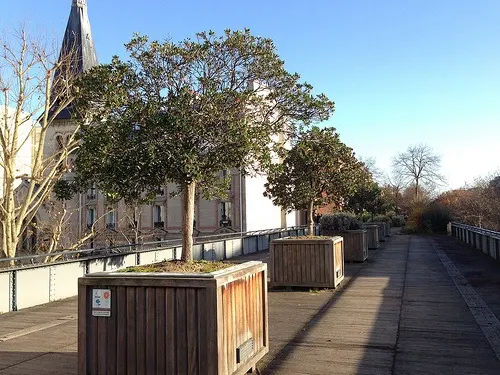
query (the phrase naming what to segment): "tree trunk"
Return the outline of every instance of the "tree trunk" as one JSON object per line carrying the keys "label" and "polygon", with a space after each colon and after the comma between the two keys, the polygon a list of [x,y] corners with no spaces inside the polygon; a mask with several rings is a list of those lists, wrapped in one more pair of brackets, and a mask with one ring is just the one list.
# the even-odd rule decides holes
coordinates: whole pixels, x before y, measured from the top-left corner
{"label": "tree trunk", "polygon": [[419,198],[418,194],[419,195],[418,189],[419,187],[419,181],[420,180],[416,179],[415,186],[415,199],[417,202]]}
{"label": "tree trunk", "polygon": [[310,235],[314,235],[314,219],[313,215],[314,205],[314,201],[311,200],[309,204],[309,208],[308,223],[308,234]]}
{"label": "tree trunk", "polygon": [[182,253],[181,260],[186,261],[193,261],[193,230],[194,208],[195,195],[196,183],[194,182],[190,182],[192,183],[186,184],[182,187]]}

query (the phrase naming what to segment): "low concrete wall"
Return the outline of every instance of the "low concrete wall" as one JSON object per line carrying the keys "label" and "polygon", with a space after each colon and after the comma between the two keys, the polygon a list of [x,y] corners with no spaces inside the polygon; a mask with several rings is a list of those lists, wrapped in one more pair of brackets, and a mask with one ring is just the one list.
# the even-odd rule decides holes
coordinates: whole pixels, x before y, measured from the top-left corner
{"label": "low concrete wall", "polygon": [[13,272],[5,272],[0,274],[0,313],[9,312],[7,311],[12,311],[12,305],[11,307],[12,297],[12,288],[11,281]]}
{"label": "low concrete wall", "polygon": [[[181,246],[172,246],[174,247],[151,249],[123,254],[117,254],[97,256],[58,263],[39,264],[11,270],[0,271],[0,313],[3,313],[59,300],[77,295],[77,280],[85,274],[112,270],[135,265],[149,264],[165,260],[180,259],[182,251]],[[305,228],[294,228],[263,231],[259,233],[252,232],[242,237],[222,239],[193,245],[193,259],[218,260],[228,259],[246,254],[268,250],[271,239],[305,234]]]}

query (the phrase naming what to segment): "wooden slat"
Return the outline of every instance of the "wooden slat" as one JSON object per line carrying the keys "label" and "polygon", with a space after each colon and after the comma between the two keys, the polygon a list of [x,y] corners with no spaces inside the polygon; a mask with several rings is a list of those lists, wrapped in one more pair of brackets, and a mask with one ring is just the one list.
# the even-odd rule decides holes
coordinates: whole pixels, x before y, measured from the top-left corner
{"label": "wooden slat", "polygon": [[85,285],[79,284],[78,289],[78,353],[79,353],[78,360],[78,374],[86,374],[87,372],[87,332],[88,317],[87,316],[87,289]]}
{"label": "wooden slat", "polygon": [[[198,295],[197,312],[198,317],[197,322],[198,341],[202,346],[202,343],[206,343],[206,348],[200,348],[198,354],[198,369],[208,369],[209,363],[208,359],[209,357],[209,341],[212,341],[212,338],[209,339],[207,329],[208,331],[208,320],[209,318],[207,312],[207,289],[201,289],[197,291]],[[210,321],[211,322],[215,321],[215,319]]]}
{"label": "wooden slat", "polygon": [[[176,343],[187,343],[187,335],[186,308],[186,288],[178,288],[176,291],[176,302],[175,300],[176,308],[176,325],[175,329],[176,331]],[[177,374],[187,374],[187,349],[185,345],[177,345],[176,348]]]}
{"label": "wooden slat", "polygon": [[155,306],[156,312],[156,322],[155,320],[157,334],[156,335],[156,373],[159,374],[165,371],[166,367],[166,324],[167,320],[166,305],[166,292],[165,288],[155,288],[156,296],[156,302]]}
{"label": "wooden slat", "polygon": [[146,329],[146,312],[144,307],[146,306],[146,294],[145,287],[141,286],[135,288],[136,294],[135,298],[136,298],[135,304],[136,314],[136,355],[137,361],[136,366],[137,370],[137,374],[146,374],[146,357],[145,353],[146,343],[146,337],[145,333]]}
{"label": "wooden slat", "polygon": [[116,371],[117,374],[127,374],[127,361],[125,360],[127,357],[127,323],[128,319],[127,312],[127,289],[124,287],[116,287],[116,294],[117,312],[115,316],[117,320],[117,348]]}
{"label": "wooden slat", "polygon": [[117,301],[116,288],[111,288],[111,316],[106,318],[100,318],[106,323],[105,328],[107,332],[107,374],[115,374],[117,366],[117,349],[118,345],[117,338],[117,322],[118,318]]}
{"label": "wooden slat", "polygon": [[177,370],[176,347],[177,340],[176,333],[176,289],[172,288],[166,288],[166,329],[165,333],[166,341],[166,373],[171,374],[176,374]]}
{"label": "wooden slat", "polygon": [[97,345],[98,357],[100,360],[97,361],[97,374],[102,375],[107,375],[107,361],[101,359],[99,358],[107,358],[109,354],[107,349],[107,341],[108,337],[107,332],[107,318],[103,317],[94,317],[97,321]]}
{"label": "wooden slat", "polygon": [[127,326],[127,355],[125,359],[127,364],[127,374],[130,375],[137,374],[137,357],[136,359],[137,351],[137,342],[136,301],[136,293],[135,288],[126,288],[126,304]]}
{"label": "wooden slat", "polygon": [[208,302],[207,307],[207,317],[210,323],[214,317],[217,324],[213,325],[209,324],[207,328],[208,328],[209,337],[215,338],[215,340],[210,340],[207,347],[209,355],[210,362],[214,364],[213,358],[217,359],[216,363],[217,369],[210,365],[208,375],[212,369],[212,374],[223,374],[227,373],[227,364],[226,360],[227,356],[227,349],[226,345],[228,333],[225,330],[225,321],[227,318],[227,306],[224,299],[224,290],[226,286],[216,288],[211,289],[207,289],[211,293],[207,295]]}
{"label": "wooden slat", "polygon": [[187,351],[187,362],[188,366],[187,371],[188,374],[198,374],[200,369],[198,367],[198,358],[199,346],[202,345],[198,340],[198,322],[197,293],[196,289],[191,288],[186,290],[186,303],[187,339],[186,343]]}
{"label": "wooden slat", "polygon": [[150,287],[145,289],[146,304],[144,306],[138,308],[145,308],[145,355],[146,361],[145,366],[147,375],[154,375],[156,372],[156,351],[157,339],[156,320],[158,319],[156,315],[156,296],[155,292],[156,288]]}

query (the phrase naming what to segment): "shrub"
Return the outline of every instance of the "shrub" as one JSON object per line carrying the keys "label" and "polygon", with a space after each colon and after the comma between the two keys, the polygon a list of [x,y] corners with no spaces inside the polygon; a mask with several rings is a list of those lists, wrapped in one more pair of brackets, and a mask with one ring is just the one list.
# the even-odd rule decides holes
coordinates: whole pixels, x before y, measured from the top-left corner
{"label": "shrub", "polygon": [[356,218],[354,214],[346,212],[340,212],[338,213],[323,215],[320,220],[320,230],[331,230],[340,231],[353,230],[364,229],[364,224]]}
{"label": "shrub", "polygon": [[391,223],[391,219],[387,216],[385,215],[378,215],[374,216],[372,221],[375,222],[385,222],[389,224]]}
{"label": "shrub", "polygon": [[358,220],[362,221],[363,222],[367,222],[371,220],[372,216],[372,214],[368,212],[364,212],[359,215],[358,216]]}
{"label": "shrub", "polygon": [[396,227],[401,227],[405,225],[405,221],[403,216],[401,215],[396,215],[391,218],[391,226]]}
{"label": "shrub", "polygon": [[423,233],[446,232],[447,225],[452,219],[450,211],[446,207],[439,203],[432,203],[428,205],[416,205],[412,210],[408,218],[405,229],[405,233],[414,233],[418,232]]}
{"label": "shrub", "polygon": [[423,229],[429,232],[446,232],[447,228],[447,225],[452,219],[450,211],[448,208],[439,203],[432,203],[423,209],[422,215],[422,219]]}
{"label": "shrub", "polygon": [[395,215],[396,217],[396,212],[391,210],[391,211],[386,212],[386,216],[387,216],[392,219]]}

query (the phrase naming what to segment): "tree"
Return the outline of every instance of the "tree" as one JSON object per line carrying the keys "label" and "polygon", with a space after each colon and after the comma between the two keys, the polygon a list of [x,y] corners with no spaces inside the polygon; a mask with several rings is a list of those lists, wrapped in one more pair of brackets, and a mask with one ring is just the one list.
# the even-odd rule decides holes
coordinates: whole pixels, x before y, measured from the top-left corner
{"label": "tree", "polygon": [[367,212],[373,215],[381,213],[383,204],[384,202],[382,198],[382,191],[376,182],[368,179],[365,183],[361,184],[357,190],[348,200],[347,207],[357,214],[360,214],[364,212]]}
{"label": "tree", "polygon": [[259,173],[270,164],[275,147],[281,146],[294,130],[294,124],[326,119],[333,110],[334,104],[324,95],[312,95],[312,85],[300,83],[298,75],[288,73],[275,51],[274,43],[269,39],[252,36],[249,31],[227,31],[219,38],[212,32],[204,32],[178,43],[149,41],[147,37],[136,35],[126,47],[132,58],[126,63],[115,57],[111,63],[94,68],[78,82],[79,94],[77,106],[84,113],[90,113],[83,123],[81,136],[82,144],[76,159],[76,186],[83,187],[92,183],[115,199],[147,201],[159,187],[169,182],[176,183],[182,196],[182,260],[192,261],[194,199],[197,191],[207,199],[227,194],[228,180],[220,180],[220,170],[236,168],[247,173]]}
{"label": "tree", "polygon": [[432,187],[445,182],[444,177],[439,173],[441,158],[433,153],[432,149],[428,145],[421,144],[408,147],[407,151],[401,153],[394,157],[392,165],[394,171],[394,175],[398,176],[407,185],[413,182],[414,186],[414,194],[415,200],[419,200],[419,189],[421,185]]}
{"label": "tree", "polygon": [[292,145],[291,149],[284,154],[283,162],[274,164],[268,176],[268,181],[265,185],[266,190],[264,195],[272,199],[273,203],[289,210],[308,210],[308,233],[313,234],[313,212],[315,206],[322,206],[329,203],[341,203],[355,192],[361,180],[366,174],[362,164],[355,157],[353,150],[341,142],[338,134],[334,128],[322,128],[314,127],[310,130],[303,131]]}
{"label": "tree", "polygon": [[450,209],[454,219],[462,223],[480,227],[484,227],[491,230],[500,230],[500,214],[497,209],[500,205],[500,193],[499,184],[500,178],[495,173],[484,177],[475,179],[473,185],[445,192],[440,195],[437,200]]}
{"label": "tree", "polygon": [[[36,213],[50,198],[53,186],[67,170],[67,156],[76,149],[77,143],[74,136],[78,129],[60,145],[60,149],[50,153],[43,153],[47,132],[57,115],[71,104],[74,98],[72,92],[74,77],[72,69],[74,56],[72,48],[67,48],[67,55],[57,56],[56,49],[49,48],[41,41],[29,37],[26,30],[20,30],[8,39],[0,40],[0,145],[0,171],[3,175],[0,203],[0,212],[1,224],[0,228],[2,255],[6,257],[14,257],[23,235],[32,224]],[[61,74],[55,75],[56,70]]]}
{"label": "tree", "polygon": [[384,179],[384,174],[381,169],[377,166],[375,157],[360,157],[359,159],[365,166],[365,167],[371,175],[373,180],[377,183],[381,183]]}

